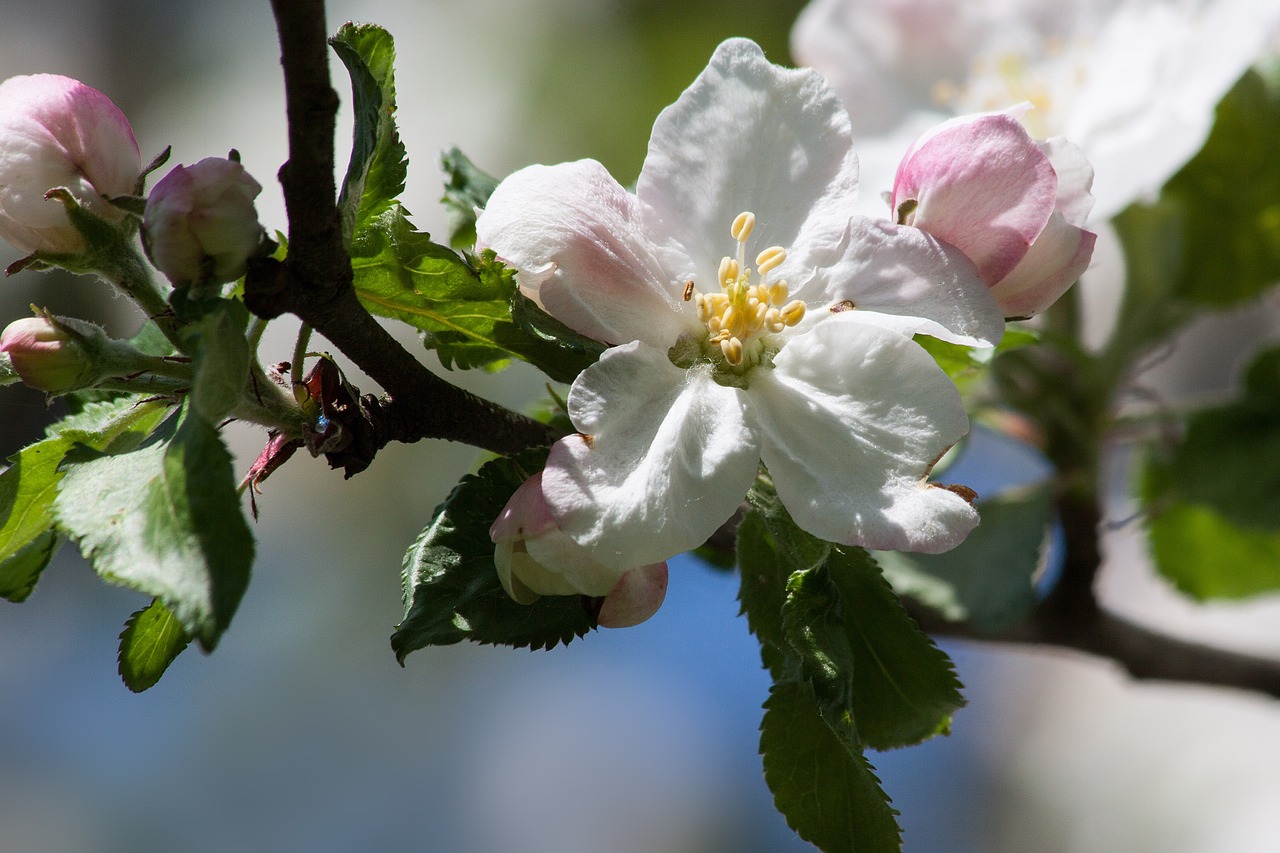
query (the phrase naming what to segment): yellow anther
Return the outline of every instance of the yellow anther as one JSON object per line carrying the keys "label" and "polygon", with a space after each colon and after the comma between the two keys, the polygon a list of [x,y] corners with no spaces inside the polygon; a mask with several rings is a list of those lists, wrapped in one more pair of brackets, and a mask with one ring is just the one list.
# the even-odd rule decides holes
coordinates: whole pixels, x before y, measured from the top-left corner
{"label": "yellow anther", "polygon": [[730,337],[720,341],[720,347],[725,359],[730,365],[737,366],[742,363],[744,352],[742,342],[736,337]]}
{"label": "yellow anther", "polygon": [[787,254],[785,249],[779,246],[775,246],[764,250],[757,256],[756,261],[758,272],[763,276],[781,264],[786,260]]}
{"label": "yellow anther", "polygon": [[766,318],[770,308],[767,304],[760,302],[756,302],[754,306],[754,310],[748,325],[751,331],[757,331],[765,325]]}
{"label": "yellow anther", "polygon": [[711,309],[706,295],[697,292],[694,299],[698,318],[701,323],[706,324],[711,316]]}
{"label": "yellow anther", "polygon": [[785,280],[780,280],[768,286],[768,300],[769,304],[779,307],[786,303],[789,295],[789,288]]}
{"label": "yellow anther", "polygon": [[754,227],[756,219],[755,215],[748,211],[744,211],[737,216],[734,220],[731,227],[731,234],[735,240],[741,243],[745,243],[750,236]]}
{"label": "yellow anther", "polygon": [[806,312],[806,307],[805,303],[799,300],[793,300],[781,308],[779,312],[781,318],[786,326],[795,326],[802,320]]}
{"label": "yellow anther", "polygon": [[746,333],[746,318],[738,306],[730,305],[721,316],[720,321],[721,328],[727,331],[735,337],[743,337]]}
{"label": "yellow anther", "polygon": [[736,282],[740,272],[740,266],[736,260],[726,256],[720,262],[718,273],[718,281],[722,287],[726,287],[730,284]]}
{"label": "yellow anther", "polygon": [[779,309],[775,308],[769,308],[765,314],[764,323],[764,327],[773,333],[779,333],[786,327],[786,323],[782,319]]}

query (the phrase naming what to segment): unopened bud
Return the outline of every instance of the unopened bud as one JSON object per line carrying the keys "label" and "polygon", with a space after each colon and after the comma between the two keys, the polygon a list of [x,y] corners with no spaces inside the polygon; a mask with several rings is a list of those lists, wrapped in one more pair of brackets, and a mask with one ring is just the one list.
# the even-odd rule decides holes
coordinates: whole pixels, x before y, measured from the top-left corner
{"label": "unopened bud", "polygon": [[254,202],[262,187],[233,159],[207,158],[187,167],[177,166],[158,182],[149,195],[144,215],[144,243],[153,262],[175,285],[200,284],[218,284],[234,281],[244,274],[247,261],[259,248],[264,232],[258,220]]}
{"label": "unopened bud", "polygon": [[27,386],[52,394],[59,394],[87,387],[101,378],[95,361],[80,343],[77,335],[67,327],[47,317],[40,316],[20,319],[9,324],[0,335],[0,351],[6,354],[14,370]]}

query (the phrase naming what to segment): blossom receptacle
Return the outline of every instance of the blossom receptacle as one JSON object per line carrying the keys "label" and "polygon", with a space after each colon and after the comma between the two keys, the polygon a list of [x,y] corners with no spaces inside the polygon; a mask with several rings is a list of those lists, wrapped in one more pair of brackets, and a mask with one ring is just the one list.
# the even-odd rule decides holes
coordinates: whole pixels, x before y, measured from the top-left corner
{"label": "blossom receptacle", "polygon": [[910,147],[897,169],[890,201],[895,221],[921,229],[960,248],[977,266],[1007,318],[1027,318],[1049,307],[1086,270],[1097,236],[1082,228],[1091,207],[1092,170],[1078,148],[1060,137],[1041,144],[1033,140],[1015,116],[1022,110],[955,117],[928,131]]}
{"label": "blossom receptacle", "polygon": [[45,197],[52,188],[66,188],[83,207],[104,220],[118,223],[126,215],[106,200],[134,192],[142,169],[139,148],[130,124],[122,112],[101,92],[76,80],[59,75],[39,74],[9,78],[0,85],[0,236],[21,251],[65,255],[83,253],[85,240],[70,220],[63,204]]}
{"label": "blossom receptacle", "polygon": [[542,476],[540,472],[525,481],[512,496],[491,527],[490,536],[495,544],[495,564],[502,587],[512,599],[522,604],[529,604],[544,595],[582,595],[603,599],[597,622],[604,627],[628,627],[645,621],[659,609],[665,597],[668,575],[665,562],[618,571],[602,565],[591,558],[590,553],[559,530],[542,491]]}
{"label": "blossom receptacle", "polygon": [[148,197],[143,220],[144,243],[153,262],[175,285],[200,284],[218,284],[234,281],[244,274],[247,260],[259,249],[264,233],[253,202],[263,188],[236,160],[223,158],[206,158],[189,166],[177,166],[155,185]]}
{"label": "blossom receptacle", "polygon": [[80,342],[79,337],[66,325],[43,316],[18,319],[9,324],[0,335],[0,351],[7,355],[13,368],[25,385],[50,394],[60,394],[90,386],[103,376],[96,361]]}

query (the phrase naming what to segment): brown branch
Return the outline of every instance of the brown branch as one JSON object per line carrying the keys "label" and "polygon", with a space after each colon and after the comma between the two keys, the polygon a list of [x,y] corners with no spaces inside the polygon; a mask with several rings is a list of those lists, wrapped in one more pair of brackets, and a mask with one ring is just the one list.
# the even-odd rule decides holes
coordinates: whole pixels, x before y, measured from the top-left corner
{"label": "brown branch", "polygon": [[400,345],[360,304],[354,290],[350,259],[343,244],[336,198],[334,138],[338,98],[329,81],[327,33],[323,0],[272,0],[282,52],[289,131],[289,158],[279,171],[289,222],[289,253],[284,264],[266,258],[251,264],[245,283],[245,303],[253,313],[268,320],[289,312],[306,322],[378,383],[388,395],[381,400],[365,397],[360,408],[365,420],[355,455],[331,461],[346,468],[349,475],[366,467],[375,452],[391,440],[409,442],[428,437],[462,441],[502,454],[553,441],[558,435],[551,428],[464,391],[437,377]]}
{"label": "brown branch", "polygon": [[1116,663],[1135,679],[1165,681],[1242,689],[1280,698],[1280,661],[1243,654],[1185,640],[1147,628],[1099,609],[1093,618],[1070,626],[1050,607],[1042,606],[1020,625],[996,635],[982,633],[965,624],[948,621],[935,611],[914,601],[907,601],[908,609],[923,630],[930,634],[993,643],[1064,648],[1084,652]]}
{"label": "brown branch", "polygon": [[1067,490],[1056,502],[1066,544],[1062,576],[1050,594],[1018,626],[997,635],[986,634],[964,624],[952,622],[917,602],[908,602],[908,609],[923,629],[932,634],[1000,643],[1041,645],[1076,650],[1113,661],[1135,679],[1168,681],[1244,689],[1280,698],[1280,660],[1255,657],[1177,638],[1142,626],[1101,609],[1093,586],[1102,561],[1099,547],[1100,511],[1092,490]]}

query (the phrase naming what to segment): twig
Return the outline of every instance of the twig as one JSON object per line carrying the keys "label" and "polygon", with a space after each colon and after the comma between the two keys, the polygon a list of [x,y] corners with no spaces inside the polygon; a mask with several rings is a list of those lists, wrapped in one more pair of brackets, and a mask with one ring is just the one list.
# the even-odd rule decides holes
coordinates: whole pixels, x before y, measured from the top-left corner
{"label": "twig", "polygon": [[367,465],[374,452],[391,440],[407,442],[429,437],[461,441],[501,454],[552,442],[558,435],[552,428],[463,391],[436,376],[401,346],[360,304],[354,290],[351,263],[342,241],[335,182],[334,135],[338,99],[329,80],[324,3],[320,0],[272,0],[282,51],[289,130],[289,159],[279,171],[289,222],[289,254],[284,264],[267,258],[252,263],[245,281],[245,303],[254,314],[267,320],[290,312],[311,326],[384,388],[387,396],[379,401],[366,396],[362,409],[370,418],[362,448],[368,459],[334,460],[351,474]]}

